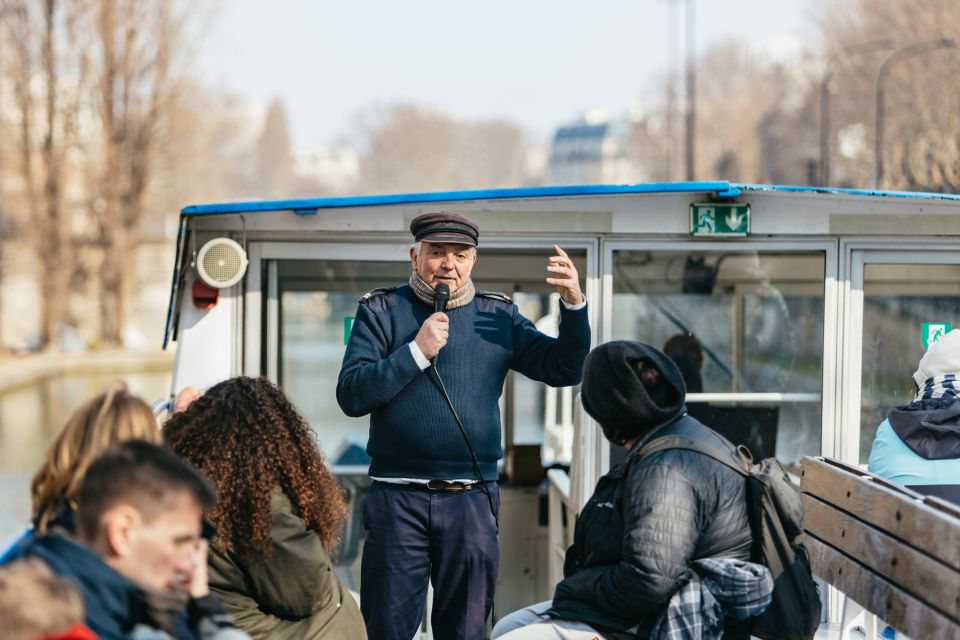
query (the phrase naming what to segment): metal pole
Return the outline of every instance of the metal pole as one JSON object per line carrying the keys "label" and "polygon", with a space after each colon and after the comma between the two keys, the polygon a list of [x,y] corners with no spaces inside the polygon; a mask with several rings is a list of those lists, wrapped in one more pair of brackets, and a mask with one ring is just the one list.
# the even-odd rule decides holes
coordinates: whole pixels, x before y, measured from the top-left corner
{"label": "metal pole", "polygon": [[666,144],[666,181],[671,182],[673,178],[673,171],[674,123],[677,83],[676,73],[677,69],[676,35],[677,15],[677,9],[675,0],[668,0],[668,66],[666,124],[667,135]]}
{"label": "metal pole", "polygon": [[694,30],[694,0],[687,0],[686,11],[686,88],[687,96],[686,131],[686,180],[691,181],[695,180],[696,94]]}
{"label": "metal pole", "polygon": [[937,39],[901,48],[892,53],[884,62],[877,77],[876,94],[875,147],[875,173],[874,184],[875,188],[882,188],[885,175],[885,168],[883,158],[885,111],[885,103],[884,84],[894,65],[901,60],[942,49],[950,48],[955,49],[956,45],[953,39],[948,38]]}
{"label": "metal pole", "polygon": [[835,52],[828,58],[821,77],[820,88],[820,161],[819,182],[820,186],[828,186],[830,182],[830,133],[831,128],[830,111],[830,88],[835,70],[835,66],[842,60],[846,60],[856,56],[862,55],[880,50],[890,50],[896,45],[890,37],[847,46]]}

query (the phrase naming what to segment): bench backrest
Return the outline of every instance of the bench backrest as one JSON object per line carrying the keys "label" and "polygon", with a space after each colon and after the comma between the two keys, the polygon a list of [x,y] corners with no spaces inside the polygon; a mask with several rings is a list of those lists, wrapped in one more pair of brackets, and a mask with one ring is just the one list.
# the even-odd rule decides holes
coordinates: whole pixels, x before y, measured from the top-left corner
{"label": "bench backrest", "polygon": [[960,638],[960,507],[937,498],[923,496],[858,468],[831,459],[807,457],[803,459],[801,482],[804,506],[805,537],[814,574],[841,590],[859,604],[901,632],[915,638]]}

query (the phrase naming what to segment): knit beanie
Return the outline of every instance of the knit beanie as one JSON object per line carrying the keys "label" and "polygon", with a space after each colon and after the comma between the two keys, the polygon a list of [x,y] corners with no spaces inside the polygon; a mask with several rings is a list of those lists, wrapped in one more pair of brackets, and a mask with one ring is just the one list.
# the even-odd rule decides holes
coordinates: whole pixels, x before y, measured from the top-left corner
{"label": "knit beanie", "polygon": [[913,378],[919,388],[923,388],[927,380],[949,374],[960,374],[960,329],[953,329],[930,346],[920,361],[917,371],[913,374]]}
{"label": "knit beanie", "polygon": [[[683,413],[686,390],[681,372],[675,363],[663,353],[650,345],[631,341],[613,341],[602,344],[589,353],[584,364],[581,398],[584,410],[600,424],[606,437],[615,443],[622,444],[667,422]],[[659,374],[651,387],[649,369],[655,369]],[[646,386],[641,374],[644,370],[648,370]]]}

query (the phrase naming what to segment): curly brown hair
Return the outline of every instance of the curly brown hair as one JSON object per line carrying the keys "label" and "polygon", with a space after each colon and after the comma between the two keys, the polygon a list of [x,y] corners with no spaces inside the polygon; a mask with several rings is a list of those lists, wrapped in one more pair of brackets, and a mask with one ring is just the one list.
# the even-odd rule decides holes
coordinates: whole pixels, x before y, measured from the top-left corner
{"label": "curly brown hair", "polygon": [[296,513],[305,523],[307,528],[317,533],[326,549],[335,550],[347,513],[343,492],[326,466],[312,429],[280,389],[264,378],[237,377],[217,384],[190,404],[186,410],[173,416],[163,427],[164,436],[171,449],[198,468],[217,486],[218,503],[205,515],[219,531],[213,546],[222,551],[232,551],[246,557],[270,553],[271,511],[271,492],[279,487],[290,500]]}

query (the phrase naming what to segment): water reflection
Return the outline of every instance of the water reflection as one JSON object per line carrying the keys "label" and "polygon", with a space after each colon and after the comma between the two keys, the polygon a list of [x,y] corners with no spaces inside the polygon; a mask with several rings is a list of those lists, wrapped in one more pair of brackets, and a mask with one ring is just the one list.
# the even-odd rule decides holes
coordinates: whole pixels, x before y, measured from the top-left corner
{"label": "water reflection", "polygon": [[87,399],[105,390],[108,385],[119,379],[125,380],[131,392],[144,398],[148,403],[167,394],[170,384],[170,373],[161,371],[119,375],[107,373],[59,376],[48,378],[34,385],[0,394],[0,545],[21,530],[30,515],[29,485],[32,476],[41,463],[52,440],[62,427],[70,413]]}

